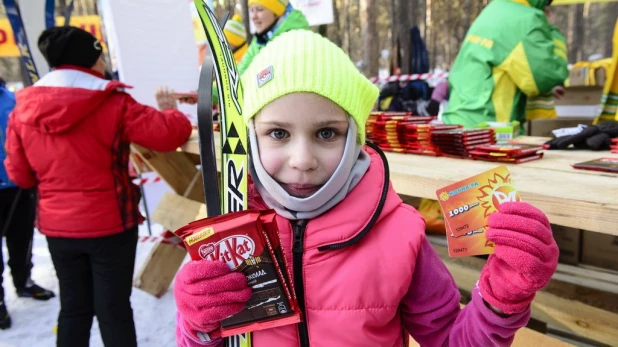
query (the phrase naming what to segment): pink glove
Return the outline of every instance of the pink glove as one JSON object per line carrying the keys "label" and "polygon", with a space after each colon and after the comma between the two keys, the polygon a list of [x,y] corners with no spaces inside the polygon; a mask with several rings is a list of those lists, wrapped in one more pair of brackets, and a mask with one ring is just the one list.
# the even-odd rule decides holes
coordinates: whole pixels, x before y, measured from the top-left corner
{"label": "pink glove", "polygon": [[520,202],[504,203],[499,207],[499,211],[490,215],[487,233],[487,239],[495,243],[495,251],[489,258],[481,273],[479,283],[480,293],[486,302],[508,314],[520,313],[526,310],[534,298],[536,292],[547,285],[556,269],[559,252],[553,237],[549,221],[542,211],[526,203]]}
{"label": "pink glove", "polygon": [[177,273],[174,290],[177,307],[184,319],[185,328],[195,335],[199,332],[209,333],[219,329],[221,320],[241,311],[253,293],[248,286],[246,277],[241,273],[232,273],[229,268],[224,262],[206,261],[190,261]]}

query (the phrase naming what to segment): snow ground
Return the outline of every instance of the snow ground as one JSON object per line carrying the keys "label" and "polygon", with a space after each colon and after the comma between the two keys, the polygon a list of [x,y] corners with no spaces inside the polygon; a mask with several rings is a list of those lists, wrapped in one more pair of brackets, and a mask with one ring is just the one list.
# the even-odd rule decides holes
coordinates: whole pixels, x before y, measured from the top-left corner
{"label": "snow ground", "polygon": [[[53,331],[56,323],[59,310],[58,289],[58,283],[45,238],[36,230],[33,245],[33,259],[34,265],[32,277],[36,283],[55,292],[57,296],[49,301],[38,301],[28,298],[18,298],[15,293],[9,268],[5,268],[3,283],[7,307],[12,319],[12,327],[7,330],[0,330],[0,347],[54,347],[56,342],[56,336]],[[165,295],[158,299],[134,287],[131,298],[139,347],[161,347],[176,346],[175,339],[175,302],[171,288]],[[153,242],[138,242],[135,273],[139,270],[154,244]],[[91,331],[90,347],[103,347],[96,318]],[[154,224],[152,229],[153,235],[160,235],[163,229],[160,225]],[[146,224],[142,224],[139,231],[140,236],[148,235]],[[5,241],[3,243],[4,261],[8,260]]]}

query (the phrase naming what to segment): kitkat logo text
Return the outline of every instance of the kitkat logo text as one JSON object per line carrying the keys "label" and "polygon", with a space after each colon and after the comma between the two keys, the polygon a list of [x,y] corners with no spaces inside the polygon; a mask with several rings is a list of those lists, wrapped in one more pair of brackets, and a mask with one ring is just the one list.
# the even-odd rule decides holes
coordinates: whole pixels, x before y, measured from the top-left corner
{"label": "kitkat logo text", "polygon": [[210,243],[199,246],[199,254],[202,259],[213,261],[222,261],[227,263],[231,270],[234,270],[253,255],[255,251],[255,244],[252,239],[244,235],[234,235],[225,238],[215,243]]}

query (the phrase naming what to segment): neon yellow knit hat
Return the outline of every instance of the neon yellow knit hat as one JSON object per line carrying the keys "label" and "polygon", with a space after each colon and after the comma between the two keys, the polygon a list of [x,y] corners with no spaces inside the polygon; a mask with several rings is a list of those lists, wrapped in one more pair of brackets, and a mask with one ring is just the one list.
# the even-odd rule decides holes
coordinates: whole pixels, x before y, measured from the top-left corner
{"label": "neon yellow knit hat", "polygon": [[287,0],[248,0],[248,6],[255,4],[259,5],[271,11],[278,17],[285,13],[286,8],[290,2]]}
{"label": "neon yellow knit hat", "polygon": [[297,92],[312,92],[331,100],[352,116],[357,125],[359,142],[363,144],[365,140],[365,124],[379,93],[378,88],[361,74],[344,51],[327,39],[308,30],[294,30],[282,34],[273,40],[260,51],[242,77],[244,100],[243,117],[247,123],[265,106],[281,96]]}
{"label": "neon yellow knit hat", "polygon": [[238,47],[246,42],[246,32],[244,24],[240,15],[236,14],[227,22],[224,28],[224,33],[230,45]]}

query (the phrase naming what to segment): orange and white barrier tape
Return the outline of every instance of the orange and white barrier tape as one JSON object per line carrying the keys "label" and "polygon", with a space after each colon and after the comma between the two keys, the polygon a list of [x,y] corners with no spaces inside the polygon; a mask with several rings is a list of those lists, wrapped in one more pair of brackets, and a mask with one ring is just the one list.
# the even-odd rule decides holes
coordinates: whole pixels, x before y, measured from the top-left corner
{"label": "orange and white barrier tape", "polygon": [[418,80],[426,80],[432,78],[448,78],[448,72],[439,72],[437,73],[411,74],[397,75],[393,75],[385,79],[381,79],[378,77],[374,77],[369,80],[373,83],[386,82],[398,82]]}

